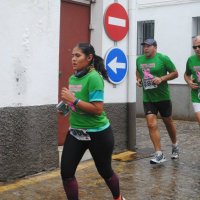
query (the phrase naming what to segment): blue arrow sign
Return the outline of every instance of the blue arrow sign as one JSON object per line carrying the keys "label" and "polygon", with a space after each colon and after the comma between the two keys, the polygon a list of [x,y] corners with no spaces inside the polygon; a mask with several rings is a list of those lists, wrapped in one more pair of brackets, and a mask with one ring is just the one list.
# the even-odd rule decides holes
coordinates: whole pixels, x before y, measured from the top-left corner
{"label": "blue arrow sign", "polygon": [[107,53],[105,59],[105,67],[107,71],[109,78],[112,83],[117,84],[121,83],[126,76],[128,69],[128,65],[127,58],[123,51],[121,49],[117,48],[111,48]]}

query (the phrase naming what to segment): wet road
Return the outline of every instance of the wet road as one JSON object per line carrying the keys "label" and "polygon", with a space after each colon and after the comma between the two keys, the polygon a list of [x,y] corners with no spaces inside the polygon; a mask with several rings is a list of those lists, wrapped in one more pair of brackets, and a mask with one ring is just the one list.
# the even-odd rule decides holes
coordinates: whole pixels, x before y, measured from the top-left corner
{"label": "wet road", "polygon": [[[200,200],[200,128],[196,122],[179,121],[175,121],[177,128],[178,140],[180,145],[181,151],[180,159],[176,160],[170,160],[171,148],[171,143],[164,126],[160,120],[159,122],[159,126],[161,134],[161,142],[163,151],[168,161],[160,165],[150,165],[149,163],[150,157],[153,151],[152,145],[150,141],[146,124],[145,119],[137,119],[137,153],[135,158],[128,162],[118,161],[113,161],[113,167],[118,174],[120,178],[121,191],[126,198],[126,200]],[[66,200],[60,179],[59,170],[55,170],[48,173],[43,173],[39,175],[18,180],[11,183],[0,183],[0,200]],[[92,160],[82,162],[77,171],[77,177],[80,188],[80,200],[111,200],[112,198],[111,194],[103,181],[99,176],[94,165]]]}

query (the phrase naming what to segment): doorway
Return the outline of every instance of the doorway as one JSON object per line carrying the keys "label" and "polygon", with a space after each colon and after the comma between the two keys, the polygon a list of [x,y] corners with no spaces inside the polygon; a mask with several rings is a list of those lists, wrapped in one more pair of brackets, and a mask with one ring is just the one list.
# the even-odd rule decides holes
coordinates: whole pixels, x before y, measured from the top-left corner
{"label": "doorway", "polygon": [[[68,1],[63,0],[61,2],[61,6],[60,29],[60,37],[59,72],[59,94],[58,98],[60,102],[60,91],[63,86],[68,87],[68,79],[73,72],[71,65],[71,58],[72,50],[75,45],[80,42],[90,42],[90,32],[89,28],[90,20],[90,5],[88,4],[79,3]],[[63,145],[69,127],[68,116],[64,117],[58,114],[58,145],[61,146]]]}

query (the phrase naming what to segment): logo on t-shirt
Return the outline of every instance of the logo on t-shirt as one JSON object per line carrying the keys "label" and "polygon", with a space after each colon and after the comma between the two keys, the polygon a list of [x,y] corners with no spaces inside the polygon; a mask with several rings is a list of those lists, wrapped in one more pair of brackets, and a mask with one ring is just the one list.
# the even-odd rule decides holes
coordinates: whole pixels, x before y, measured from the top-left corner
{"label": "logo on t-shirt", "polygon": [[149,89],[153,89],[157,87],[157,85],[153,82],[154,76],[150,73],[150,69],[154,67],[155,67],[155,63],[151,63],[149,64],[141,64],[141,68],[143,72],[144,76],[143,81],[142,79],[143,83],[143,86],[145,90]]}
{"label": "logo on t-shirt", "polygon": [[154,67],[155,67],[155,63],[149,63],[147,64],[142,64],[140,65],[143,70],[146,69],[150,69]]}
{"label": "logo on t-shirt", "polygon": [[195,66],[193,67],[195,72],[196,72],[197,77],[197,81],[200,82],[200,66]]}
{"label": "logo on t-shirt", "polygon": [[69,90],[72,92],[80,92],[82,89],[82,85],[69,85]]}
{"label": "logo on t-shirt", "polygon": [[155,63],[151,63],[147,64],[141,64],[141,68],[143,72],[144,76],[144,79],[147,79],[155,77],[150,73],[150,69],[154,67],[155,67]]}

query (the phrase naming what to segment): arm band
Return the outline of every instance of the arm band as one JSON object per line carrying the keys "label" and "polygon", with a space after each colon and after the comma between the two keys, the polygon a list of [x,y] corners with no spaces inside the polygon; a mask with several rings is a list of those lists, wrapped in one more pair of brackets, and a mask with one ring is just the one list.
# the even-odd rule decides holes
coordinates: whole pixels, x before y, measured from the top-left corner
{"label": "arm band", "polygon": [[77,98],[73,103],[74,106],[76,106],[80,100],[80,99]]}

